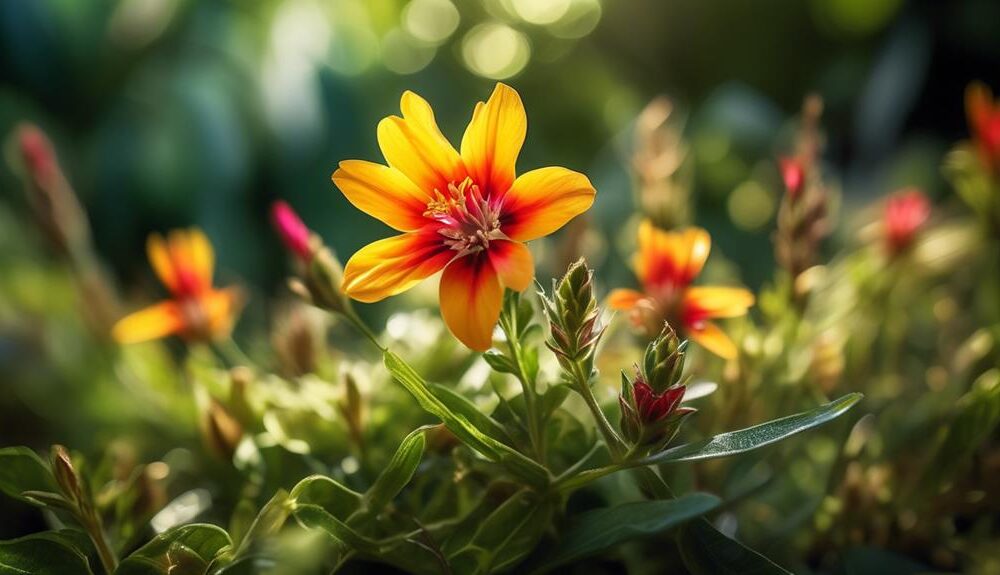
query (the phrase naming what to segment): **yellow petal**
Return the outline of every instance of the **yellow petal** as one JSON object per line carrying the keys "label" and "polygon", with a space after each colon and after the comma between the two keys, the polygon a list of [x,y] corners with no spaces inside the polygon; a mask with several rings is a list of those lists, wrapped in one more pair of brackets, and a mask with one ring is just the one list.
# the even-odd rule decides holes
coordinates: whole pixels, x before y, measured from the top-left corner
{"label": "yellow petal", "polygon": [[344,292],[351,298],[364,302],[374,302],[405,291],[420,281],[442,269],[458,253],[446,246],[436,228],[430,226],[420,230],[377,241],[364,247],[353,255],[345,266],[343,285]]}
{"label": "yellow petal", "polygon": [[698,327],[687,326],[686,332],[688,337],[696,342],[711,352],[725,359],[734,359],[737,355],[737,348],[730,338],[715,324],[708,322],[699,322]]}
{"label": "yellow petal", "polygon": [[136,343],[160,338],[181,332],[185,326],[183,316],[177,303],[170,301],[164,301],[131,314],[118,321],[112,328],[112,338],[122,344]]}
{"label": "yellow petal", "polygon": [[586,211],[593,203],[596,192],[587,177],[582,174],[560,167],[547,167],[528,172],[517,178],[505,196],[501,218],[501,228],[512,240],[527,241],[553,233],[574,217]]}
{"label": "yellow petal", "polygon": [[177,292],[177,283],[172,261],[166,243],[161,235],[154,233],[149,236],[147,242],[147,255],[154,272],[167,289],[172,292]]}
{"label": "yellow petal", "polygon": [[607,304],[611,309],[620,310],[630,310],[635,307],[638,303],[644,299],[644,295],[636,290],[619,288],[614,290],[608,295]]}
{"label": "yellow petal", "polygon": [[667,286],[687,286],[700,273],[709,254],[711,246],[710,235],[702,228],[690,228],[677,232],[668,232],[657,228],[648,220],[644,220],[639,226],[639,251],[636,255],[634,261],[637,276],[649,292]]}
{"label": "yellow petal", "polygon": [[450,331],[466,346],[477,351],[486,351],[492,344],[492,334],[499,318],[503,290],[496,272],[487,257],[480,252],[456,259],[446,267],[441,279],[439,291],[442,316]]}
{"label": "yellow petal", "polygon": [[214,254],[211,244],[203,232],[195,227],[188,230],[175,230],[170,233],[168,239],[172,258],[174,265],[175,274],[179,273],[181,268],[188,269],[194,274],[200,288],[207,289],[211,287],[214,263]]}
{"label": "yellow petal", "polygon": [[245,301],[245,297],[241,289],[234,287],[221,290],[212,290],[199,299],[207,322],[207,336],[214,338],[223,338],[228,336],[231,332],[237,316]]}
{"label": "yellow petal", "polygon": [[745,315],[747,311],[754,303],[754,295],[748,290],[742,288],[724,287],[691,287],[686,290],[684,298],[684,307],[687,313],[696,315],[701,318],[727,318]]}
{"label": "yellow petal", "polygon": [[458,153],[444,137],[437,126],[432,110],[427,102],[414,93],[406,91],[401,98],[401,109],[404,117],[391,116],[384,119],[378,124],[377,133],[380,148],[390,166],[399,170],[419,188],[428,193],[438,190],[445,194],[449,183],[460,182],[465,178],[465,168]]}
{"label": "yellow petal", "polygon": [[531,252],[523,243],[504,240],[495,240],[490,242],[490,246],[487,252],[494,268],[498,273],[501,283],[506,287],[519,292],[528,288],[534,278],[534,264]]}
{"label": "yellow petal", "polygon": [[515,164],[526,135],[527,121],[523,104],[517,92],[506,84],[498,83],[486,104],[478,103],[461,142],[461,155],[470,176],[486,195],[496,196],[507,191],[515,179]]}
{"label": "yellow petal", "polygon": [[351,203],[360,210],[380,220],[399,231],[414,231],[429,221],[423,215],[431,196],[420,189],[397,169],[370,162],[358,160],[342,161],[332,176],[332,180]]}

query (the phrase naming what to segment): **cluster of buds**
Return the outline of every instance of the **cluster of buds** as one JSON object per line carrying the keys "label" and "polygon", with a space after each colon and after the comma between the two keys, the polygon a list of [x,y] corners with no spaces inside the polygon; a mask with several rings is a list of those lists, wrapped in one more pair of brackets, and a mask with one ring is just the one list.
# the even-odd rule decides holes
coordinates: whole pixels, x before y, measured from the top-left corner
{"label": "cluster of buds", "polygon": [[680,130],[672,120],[674,107],[668,99],[661,96],[650,101],[636,119],[634,131],[635,148],[632,159],[632,167],[638,203],[643,213],[662,229],[672,229],[689,223],[691,216],[691,181],[690,170],[683,170],[688,151],[683,141]]}
{"label": "cluster of buds", "polygon": [[926,196],[916,189],[909,189],[895,194],[886,201],[883,216],[883,228],[887,251],[891,257],[895,257],[907,249],[913,242],[918,232],[923,228],[930,216],[931,206]]}
{"label": "cluster of buds", "polygon": [[587,266],[582,258],[571,265],[562,279],[553,283],[553,294],[551,299],[540,293],[551,331],[551,338],[545,344],[553,352],[564,369],[571,370],[575,364],[584,366],[584,373],[589,374],[593,368],[595,350],[605,328],[600,322],[600,313],[593,290],[593,273]]}
{"label": "cluster of buds", "polygon": [[777,261],[789,274],[793,280],[815,264],[821,242],[829,234],[830,226],[828,219],[829,197],[815,166],[821,143],[819,122],[822,111],[822,102],[817,96],[810,96],[804,102],[795,156],[779,159],[779,167],[785,191],[778,213],[774,241]]}
{"label": "cluster of buds", "polygon": [[632,445],[658,451],[667,445],[675,436],[683,422],[696,409],[680,406],[687,388],[681,381],[685,359],[686,341],[680,341],[670,324],[665,324],[663,332],[647,346],[641,367],[637,365],[634,379],[630,379],[626,373],[622,371],[622,389],[619,401],[621,412],[620,428],[624,436]]}
{"label": "cluster of buds", "polygon": [[272,222],[282,241],[294,256],[300,269],[298,278],[291,280],[290,286],[293,291],[317,307],[336,313],[350,313],[350,303],[342,291],[343,269],[332,250],[324,245],[318,235],[311,232],[298,215],[286,202],[278,201],[272,205]]}

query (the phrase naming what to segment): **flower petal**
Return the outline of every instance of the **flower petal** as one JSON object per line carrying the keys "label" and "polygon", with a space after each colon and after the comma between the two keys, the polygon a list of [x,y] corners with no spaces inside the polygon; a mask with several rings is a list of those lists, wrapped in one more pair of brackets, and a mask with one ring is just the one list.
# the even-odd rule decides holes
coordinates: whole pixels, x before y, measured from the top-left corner
{"label": "flower petal", "polygon": [[630,310],[638,304],[645,296],[640,292],[630,289],[623,289],[619,288],[611,291],[607,299],[607,304],[611,309],[620,310]]}
{"label": "flower petal", "polygon": [[442,269],[457,254],[443,243],[443,238],[434,226],[427,226],[420,230],[377,241],[364,247],[353,255],[345,266],[343,285],[344,292],[350,297],[359,301],[371,303],[405,291],[420,281]]}
{"label": "flower petal", "polygon": [[380,148],[389,165],[403,173],[420,189],[428,193],[438,190],[445,194],[449,183],[462,181],[465,176],[465,168],[458,153],[445,138],[438,128],[430,105],[415,93],[406,91],[401,98],[402,118],[395,116],[386,117],[378,124],[377,135]]}
{"label": "flower petal", "polygon": [[730,338],[715,324],[708,322],[700,322],[695,326],[686,326],[686,332],[687,336],[711,352],[725,359],[734,359],[737,355],[737,348]]}
{"label": "flower petal", "polygon": [[976,131],[980,130],[988,120],[993,111],[993,98],[990,89],[984,84],[980,82],[973,82],[967,88],[965,94],[965,106],[969,124]]}
{"label": "flower petal", "polygon": [[503,194],[509,189],[515,178],[515,164],[526,135],[527,121],[523,105],[517,91],[502,83],[498,83],[487,103],[477,103],[472,119],[465,132],[461,144],[461,156],[468,171],[474,182],[479,185],[485,194],[496,197]]}
{"label": "flower petal", "polygon": [[529,287],[534,277],[534,264],[531,252],[522,242],[503,240],[495,240],[491,242],[487,252],[492,265],[497,272],[501,282],[504,286],[515,291],[523,291]]}
{"label": "flower petal", "polygon": [[453,260],[445,269],[441,279],[439,291],[442,317],[451,332],[466,346],[477,351],[486,351],[492,344],[492,335],[500,314],[503,290],[496,271],[483,251]]}
{"label": "flower petal", "polygon": [[201,230],[194,228],[188,230],[172,230],[166,240],[158,234],[151,234],[147,242],[147,253],[154,271],[168,289],[175,295],[195,295],[211,288],[214,259],[214,254],[211,244]]}
{"label": "flower petal", "polygon": [[749,307],[754,304],[754,296],[750,291],[743,288],[725,287],[691,287],[686,290],[684,297],[684,305],[685,315],[695,316],[699,319],[712,318],[725,318],[738,317],[746,314]]}
{"label": "flower petal", "polygon": [[666,286],[682,287],[689,284],[700,273],[709,254],[711,246],[711,238],[706,230],[699,228],[690,228],[677,232],[668,232],[657,228],[648,220],[644,220],[639,226],[639,251],[634,259],[636,273],[648,292]]}
{"label": "flower petal", "polygon": [[231,332],[237,316],[245,301],[245,297],[242,290],[236,287],[232,287],[220,290],[213,290],[203,296],[199,301],[206,319],[206,326],[209,336],[215,338],[222,338],[228,336]]}
{"label": "flower petal", "polygon": [[179,333],[184,329],[185,324],[182,312],[178,304],[173,301],[164,301],[128,315],[117,322],[112,329],[112,336],[115,341],[122,344],[136,343],[160,338]]}
{"label": "flower petal", "polygon": [[553,233],[574,217],[584,212],[592,205],[596,192],[586,175],[560,167],[546,167],[527,172],[516,179],[504,198],[501,220],[501,228],[512,240],[527,241]]}
{"label": "flower petal", "polygon": [[332,180],[351,203],[360,210],[380,220],[399,231],[414,231],[429,222],[423,215],[432,196],[419,188],[399,170],[376,163],[359,160],[340,161],[339,167],[332,176]]}

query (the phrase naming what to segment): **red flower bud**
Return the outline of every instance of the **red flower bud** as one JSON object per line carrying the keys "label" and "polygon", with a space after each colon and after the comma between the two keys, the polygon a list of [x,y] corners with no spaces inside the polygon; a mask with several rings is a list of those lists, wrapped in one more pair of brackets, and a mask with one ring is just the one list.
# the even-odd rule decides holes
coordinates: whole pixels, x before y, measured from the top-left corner
{"label": "red flower bud", "polygon": [[788,193],[792,199],[796,199],[804,187],[805,177],[805,169],[801,161],[795,158],[785,157],[779,158],[779,166],[782,178]]}
{"label": "red flower bud", "polygon": [[655,423],[673,414],[680,404],[685,392],[685,387],[680,385],[673,386],[658,394],[644,381],[638,379],[634,386],[634,392],[636,410],[642,423],[646,425]]}
{"label": "red flower bud", "polygon": [[279,235],[289,250],[303,261],[307,262],[311,260],[313,254],[310,245],[310,231],[295,211],[285,202],[280,200],[273,203],[271,212],[272,222]]}
{"label": "red flower bud", "polygon": [[885,205],[883,217],[883,223],[888,250],[892,254],[896,254],[908,247],[912,242],[917,232],[923,227],[930,215],[931,209],[930,202],[919,190],[911,189],[899,193],[889,198]]}
{"label": "red flower bud", "polygon": [[51,143],[42,131],[33,125],[23,125],[19,130],[18,137],[21,155],[29,176],[37,186],[44,188],[51,184],[57,173],[57,166],[53,149]]}

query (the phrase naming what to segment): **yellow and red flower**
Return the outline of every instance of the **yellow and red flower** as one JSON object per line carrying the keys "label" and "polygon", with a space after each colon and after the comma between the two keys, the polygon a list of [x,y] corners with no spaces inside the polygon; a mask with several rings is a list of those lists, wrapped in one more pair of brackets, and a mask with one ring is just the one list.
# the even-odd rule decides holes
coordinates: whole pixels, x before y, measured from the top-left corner
{"label": "yellow and red flower", "polygon": [[970,127],[981,158],[988,169],[1000,169],[1000,102],[995,101],[989,88],[982,83],[976,82],[969,85],[966,91],[966,111]]}
{"label": "yellow and red flower", "polygon": [[171,293],[171,298],[129,315],[117,322],[112,330],[113,339],[121,343],[135,343],[175,335],[194,340],[209,340],[228,336],[243,302],[241,291],[235,287],[216,289],[212,286],[214,251],[204,233],[197,229],[172,231],[165,240],[160,234],[152,234],[147,243],[148,256],[155,273]]}
{"label": "yellow and red flower", "polygon": [[468,347],[481,351],[490,348],[493,330],[499,317],[503,287],[518,291],[528,288],[534,276],[533,259],[524,242],[550,234],[591,206],[596,192],[585,175],[560,167],[546,167],[515,176],[515,163],[525,137],[527,120],[518,92],[499,83],[486,103],[478,102],[461,142],[460,151],[456,151],[438,129],[431,106],[417,94],[407,91],[401,98],[402,117],[390,116],[378,123],[378,143],[389,166],[358,160],[342,161],[331,179],[354,206],[403,233],[371,244],[358,251],[346,264],[343,286],[346,295],[363,302],[374,302],[404,291],[443,268],[439,291],[442,316],[452,333]]}
{"label": "yellow and red flower", "polygon": [[633,322],[651,335],[661,332],[664,320],[710,351],[724,358],[734,358],[737,350],[730,338],[709,319],[743,316],[754,302],[754,295],[744,288],[692,286],[692,282],[699,274],[709,254],[711,242],[709,234],[703,229],[694,227],[671,233],[658,229],[646,219],[640,224],[638,238],[639,250],[634,259],[634,270],[644,290],[618,289],[611,291],[608,302],[613,309],[630,311]]}

